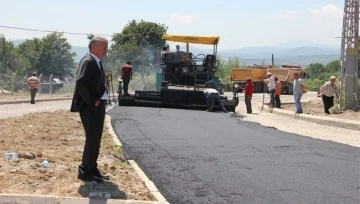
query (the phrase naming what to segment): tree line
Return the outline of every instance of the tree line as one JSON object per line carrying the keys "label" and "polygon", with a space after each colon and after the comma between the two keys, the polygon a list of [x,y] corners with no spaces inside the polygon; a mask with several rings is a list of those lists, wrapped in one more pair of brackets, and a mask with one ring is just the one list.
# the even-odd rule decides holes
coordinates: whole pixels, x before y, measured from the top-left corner
{"label": "tree line", "polygon": [[[53,74],[53,76],[62,79],[74,77],[75,70],[77,65],[74,60],[75,54],[72,50],[70,45],[62,33],[55,32],[49,34],[42,38],[37,38],[29,39],[17,46],[5,37],[4,35],[0,34],[0,74],[5,75],[11,75],[24,76],[24,79],[34,72],[45,75]],[[140,73],[142,77],[156,71],[156,67],[152,66],[153,55],[154,51],[159,51],[166,44],[161,35],[166,34],[168,27],[163,24],[141,20],[140,21],[132,20],[127,23],[120,32],[114,34],[111,39],[112,45],[110,46],[108,55],[103,61],[105,70],[117,76],[120,66],[127,61],[131,61],[135,72]],[[316,90],[332,75],[338,76],[340,64],[339,59],[326,65],[315,63],[309,65],[305,71],[308,77],[306,81],[307,90]],[[219,55],[219,67],[216,75],[226,84],[231,84],[231,68],[245,66],[238,57],[231,58],[224,60]],[[94,36],[90,34],[86,37],[90,39]],[[9,83],[0,79],[0,83]]]}
{"label": "tree line", "polygon": [[315,63],[309,64],[309,65],[305,70],[306,75],[305,82],[306,89],[312,91],[318,91],[323,84],[327,81],[329,80],[330,76],[334,76],[339,77],[340,69],[340,60],[335,60],[325,65],[320,63]]}
{"label": "tree line", "polygon": [[[24,79],[29,76],[34,72],[45,75],[53,74],[53,77],[63,79],[74,77],[75,70],[77,65],[74,58],[77,54],[72,51],[71,46],[66,37],[61,33],[55,32],[49,34],[42,38],[35,38],[26,40],[17,46],[11,41],[6,39],[6,35],[0,34],[0,74],[10,76],[14,74],[18,76],[24,76]],[[151,63],[154,50],[160,50],[166,43],[162,39],[162,35],[166,33],[168,27],[162,24],[142,20],[140,21],[132,20],[119,32],[114,34],[111,39],[112,45],[110,46],[108,54],[103,61],[104,67],[107,72],[117,73],[121,64],[127,61],[131,61],[136,72],[145,73],[150,73],[154,68]],[[10,83],[3,78],[0,83]],[[90,39],[94,36],[90,34],[86,37]]]}

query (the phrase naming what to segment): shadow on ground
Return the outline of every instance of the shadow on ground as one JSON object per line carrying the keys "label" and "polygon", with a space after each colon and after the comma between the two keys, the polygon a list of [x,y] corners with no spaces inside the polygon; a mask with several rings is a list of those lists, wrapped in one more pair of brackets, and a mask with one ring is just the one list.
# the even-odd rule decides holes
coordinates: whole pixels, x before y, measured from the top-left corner
{"label": "shadow on ground", "polygon": [[[95,184],[94,184],[87,182],[83,184],[79,187],[78,193],[82,196],[88,198],[90,193],[109,193],[111,199],[127,199],[127,196],[125,192],[120,190],[119,186],[118,185],[108,181],[103,181],[103,182]],[[103,197],[99,196],[99,200],[100,199]]]}

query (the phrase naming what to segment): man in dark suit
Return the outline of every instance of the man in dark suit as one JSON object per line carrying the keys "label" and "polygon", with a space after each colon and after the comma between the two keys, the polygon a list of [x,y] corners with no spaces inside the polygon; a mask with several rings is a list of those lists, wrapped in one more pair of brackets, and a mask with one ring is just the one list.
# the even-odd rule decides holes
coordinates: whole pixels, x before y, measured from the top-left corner
{"label": "man in dark suit", "polygon": [[89,44],[89,53],[83,57],[78,66],[75,90],[70,112],[79,112],[82,123],[85,131],[86,139],[85,145],[83,153],[82,163],[79,167],[78,172],[78,179],[85,181],[95,181],[99,182],[106,178],[100,172],[97,167],[97,161],[99,153],[105,117],[105,105],[109,93],[105,78],[105,73],[102,64],[100,60],[105,57],[108,50],[108,43],[107,39],[99,37],[94,37]]}

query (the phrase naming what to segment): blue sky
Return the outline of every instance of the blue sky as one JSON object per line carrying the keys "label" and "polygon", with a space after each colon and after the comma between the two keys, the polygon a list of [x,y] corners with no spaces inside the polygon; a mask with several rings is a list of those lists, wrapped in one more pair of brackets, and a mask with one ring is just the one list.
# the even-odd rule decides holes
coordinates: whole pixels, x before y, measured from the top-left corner
{"label": "blue sky", "polygon": [[[344,0],[258,0],[220,0],[195,1],[185,0],[179,1],[157,0],[148,1],[136,0],[106,0],[100,1],[86,0],[64,0],[60,1],[40,0],[29,1],[13,0],[0,0],[2,7],[0,14],[0,25],[48,30],[88,33],[96,33],[111,34],[121,31],[128,21],[134,19],[141,19],[163,23],[169,26],[168,33],[173,34],[202,35],[208,36],[217,35],[221,37],[219,49],[234,49],[252,46],[266,46],[293,40],[308,40],[320,43],[340,46],[340,40],[335,38],[341,36]],[[0,28],[0,32],[10,40],[38,37],[43,37],[46,33],[15,30]],[[77,46],[86,46],[88,42],[85,36],[66,35],[70,43]]]}

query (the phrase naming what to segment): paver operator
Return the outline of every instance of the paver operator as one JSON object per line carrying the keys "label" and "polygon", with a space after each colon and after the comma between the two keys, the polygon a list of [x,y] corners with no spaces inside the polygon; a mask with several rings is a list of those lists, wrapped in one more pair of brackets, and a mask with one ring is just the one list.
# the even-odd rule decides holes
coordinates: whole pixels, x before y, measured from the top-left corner
{"label": "paver operator", "polygon": [[129,96],[128,90],[128,86],[131,79],[132,80],[133,71],[132,70],[131,62],[129,61],[124,65],[122,66],[121,70],[120,75],[122,79],[123,85],[124,94],[125,96]]}

